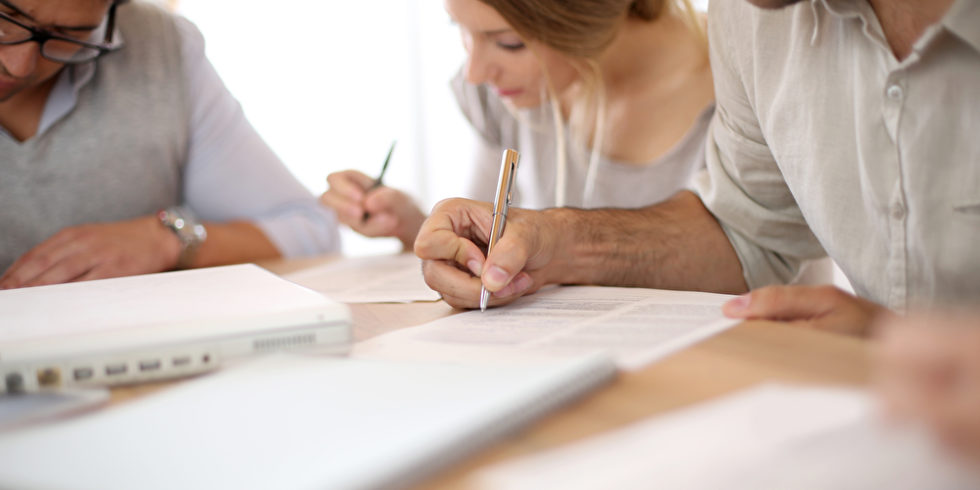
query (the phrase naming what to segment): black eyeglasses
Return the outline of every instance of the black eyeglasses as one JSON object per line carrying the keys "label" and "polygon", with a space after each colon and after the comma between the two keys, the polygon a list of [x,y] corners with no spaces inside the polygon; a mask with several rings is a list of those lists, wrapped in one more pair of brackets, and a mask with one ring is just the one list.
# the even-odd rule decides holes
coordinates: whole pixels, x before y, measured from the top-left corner
{"label": "black eyeglasses", "polygon": [[40,54],[45,58],[58,63],[73,64],[87,62],[120,48],[121,44],[114,44],[112,39],[115,28],[115,11],[118,4],[114,1],[109,10],[105,24],[105,33],[102,43],[92,43],[34,28],[18,21],[5,13],[0,12],[0,46],[21,44],[29,42],[37,42],[40,47]]}

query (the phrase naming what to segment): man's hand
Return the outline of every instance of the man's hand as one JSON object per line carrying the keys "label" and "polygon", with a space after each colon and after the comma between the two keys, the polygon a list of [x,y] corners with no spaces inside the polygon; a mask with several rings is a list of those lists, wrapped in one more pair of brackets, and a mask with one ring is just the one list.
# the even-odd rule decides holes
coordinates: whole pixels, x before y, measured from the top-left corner
{"label": "man's hand", "polygon": [[0,278],[0,288],[7,289],[157,272],[171,269],[176,265],[180,250],[179,240],[171,231],[162,226],[156,216],[148,216],[127,221],[99,224],[88,224],[65,228],[24,254]]}
{"label": "man's hand", "polygon": [[666,201],[639,209],[591,209],[555,208],[537,212],[511,208],[503,235],[486,261],[483,253],[491,224],[491,208],[489,204],[459,199],[442,201],[423,225],[415,245],[415,253],[425,261],[423,265],[427,283],[455,307],[477,307],[481,281],[492,293],[491,304],[506,303],[548,284],[581,284],[697,290],[728,293],[744,292],[746,288],[737,256],[721,227],[696,195],[684,190]]}
{"label": "man's hand", "polygon": [[411,250],[425,216],[408,195],[398,190],[383,185],[372,189],[374,179],[358,171],[349,170],[330,174],[327,179],[330,188],[319,198],[322,204],[335,210],[340,221],[362,235],[373,237],[396,237],[401,241],[406,250]]}
{"label": "man's hand", "polygon": [[817,329],[862,336],[869,334],[871,325],[876,317],[888,311],[879,305],[852,295],[832,286],[771,286],[758,289],[727,302],[723,307],[724,314],[730,318],[757,319],[791,322]]}
{"label": "man's hand", "polygon": [[484,255],[492,220],[491,204],[459,199],[449,199],[436,205],[429,219],[423,224],[415,245],[415,252],[423,261],[423,271],[427,285],[442,294],[444,300],[454,307],[473,308],[478,307],[481,284],[492,292],[490,305],[505,304],[548,283],[547,266],[552,265],[558,236],[556,227],[546,212],[531,211],[513,208],[509,210],[505,231],[488,258]]}
{"label": "man's hand", "polygon": [[956,454],[980,468],[980,314],[917,316],[906,318],[892,318],[880,324],[876,331],[879,341],[876,353],[876,387],[883,400],[887,413],[897,419],[919,420],[931,428],[940,441]]}

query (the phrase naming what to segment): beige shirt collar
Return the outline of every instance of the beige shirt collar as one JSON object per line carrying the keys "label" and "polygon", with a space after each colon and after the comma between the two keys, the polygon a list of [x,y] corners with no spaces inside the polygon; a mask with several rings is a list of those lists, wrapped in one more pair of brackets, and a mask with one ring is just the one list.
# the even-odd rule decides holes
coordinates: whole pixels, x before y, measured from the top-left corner
{"label": "beige shirt collar", "polygon": [[[956,0],[940,23],[941,26],[964,41],[975,50],[980,52],[980,0]],[[877,25],[877,20],[869,3],[865,0],[811,0],[811,6],[815,12],[820,5],[832,15],[842,18],[859,18],[865,23],[865,33],[871,32],[880,33],[880,29]],[[873,30],[869,31],[869,26],[876,26]]]}

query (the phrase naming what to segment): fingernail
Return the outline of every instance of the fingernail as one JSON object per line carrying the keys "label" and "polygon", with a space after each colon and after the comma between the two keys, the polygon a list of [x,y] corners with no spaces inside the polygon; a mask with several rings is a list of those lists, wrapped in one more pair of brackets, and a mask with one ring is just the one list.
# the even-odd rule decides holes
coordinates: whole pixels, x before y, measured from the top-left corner
{"label": "fingernail", "polygon": [[747,310],[750,302],[751,293],[747,293],[725,303],[724,308],[725,312],[729,314],[736,314],[741,313]]}
{"label": "fingernail", "polygon": [[482,271],[482,267],[481,263],[477,260],[474,259],[467,262],[467,266],[470,272],[475,276],[479,277]]}
{"label": "fingernail", "polygon": [[499,289],[503,287],[508,279],[508,273],[498,266],[494,266],[484,273],[483,278],[485,284],[494,289]]}

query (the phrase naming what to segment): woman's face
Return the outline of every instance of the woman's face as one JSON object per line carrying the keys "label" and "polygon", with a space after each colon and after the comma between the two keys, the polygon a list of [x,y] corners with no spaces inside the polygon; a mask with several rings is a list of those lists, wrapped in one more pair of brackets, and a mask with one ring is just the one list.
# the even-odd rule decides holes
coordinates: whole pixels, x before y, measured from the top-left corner
{"label": "woman's face", "polygon": [[524,40],[511,27],[496,10],[478,0],[445,0],[445,7],[450,16],[459,27],[463,44],[468,54],[464,72],[467,82],[474,84],[487,84],[503,98],[519,108],[535,107],[542,104],[547,84],[545,73],[549,76],[556,91],[560,94],[578,78],[578,73],[566,57],[538,42]]}

